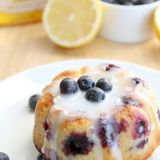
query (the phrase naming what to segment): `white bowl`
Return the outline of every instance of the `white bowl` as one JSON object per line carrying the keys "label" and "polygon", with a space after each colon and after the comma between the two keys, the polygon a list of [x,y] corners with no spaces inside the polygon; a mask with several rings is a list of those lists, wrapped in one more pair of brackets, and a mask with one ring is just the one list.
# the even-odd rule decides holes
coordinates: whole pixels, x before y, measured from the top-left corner
{"label": "white bowl", "polygon": [[153,21],[153,14],[155,9],[160,5],[160,1],[158,1],[151,3],[142,5],[138,5],[130,6],[113,4],[106,2],[102,2],[104,9],[104,18],[102,28],[100,34],[104,37],[110,40],[125,43],[132,43],[141,42],[146,40],[152,37],[153,33],[153,25],[152,27]]}

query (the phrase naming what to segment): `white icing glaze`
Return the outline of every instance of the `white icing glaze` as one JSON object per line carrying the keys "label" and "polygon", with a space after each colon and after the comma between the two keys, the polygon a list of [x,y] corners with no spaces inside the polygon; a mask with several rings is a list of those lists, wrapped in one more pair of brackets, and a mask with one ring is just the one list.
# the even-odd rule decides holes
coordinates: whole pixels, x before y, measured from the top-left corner
{"label": "white icing glaze", "polygon": [[[149,97],[150,95],[150,90],[146,89],[141,83],[136,87],[135,88],[133,83],[131,82],[131,78],[136,77],[135,74],[126,71],[121,69],[117,69],[114,71],[109,71],[107,72],[102,69],[102,67],[98,66],[99,67],[91,68],[91,69],[87,75],[89,75],[96,83],[100,78],[104,78],[110,81],[113,86],[112,90],[109,92],[105,93],[105,100],[102,101],[98,103],[92,103],[85,99],[85,93],[87,92],[84,92],[79,89],[78,93],[77,93],[73,95],[66,96],[68,95],[62,95],[59,90],[59,85],[60,81],[57,82],[57,88],[53,88],[55,89],[51,91],[55,96],[56,94],[55,103],[53,109],[53,111],[59,109],[66,111],[69,115],[84,116],[91,118],[96,118],[102,113],[111,113],[113,108],[118,105],[120,106],[123,105],[121,100],[121,96],[122,97],[126,95],[130,95],[136,98],[146,101],[151,104],[152,104]],[[78,78],[74,80],[76,80],[80,77],[76,77]]]}
{"label": "white icing glaze", "polygon": [[[78,93],[75,93],[77,94],[66,96],[68,95],[62,95],[58,89],[58,93],[56,97],[55,102],[53,109],[53,110],[60,109],[64,110],[68,112],[68,114],[73,115],[84,116],[84,115],[91,118],[96,118],[97,116],[98,115],[102,113],[110,113],[113,108],[114,107],[119,103],[120,99],[121,96],[124,95],[125,91],[127,92],[125,93],[132,91],[132,87],[128,85],[125,84],[130,83],[129,78],[129,77],[121,77],[121,75],[126,73],[122,70],[121,70],[114,72],[107,72],[102,70],[102,68],[97,68],[97,70],[93,69],[91,69],[89,73],[86,75],[88,75],[96,82],[101,78],[106,78],[104,79],[110,80],[113,87],[112,91],[105,93],[105,100],[102,101],[98,103],[92,103],[85,99],[85,93],[87,92],[84,92],[79,89]],[[130,75],[131,78],[134,75]],[[78,76],[76,80],[79,78]]]}
{"label": "white icing glaze", "polygon": [[114,158],[117,160],[122,160],[121,150],[120,149],[117,144],[112,147],[111,148],[111,153],[112,153]]}
{"label": "white icing glaze", "polygon": [[[136,77],[135,74],[126,71],[119,68],[114,68],[110,71],[106,71],[103,69],[104,65],[100,65],[93,68],[91,68],[87,74],[88,75],[96,82],[101,78],[104,78],[110,81],[113,87],[111,91],[105,93],[105,99],[102,101],[97,103],[89,102],[89,101],[85,99],[85,93],[87,92],[84,92],[79,89],[77,93],[73,95],[65,95],[61,94],[59,88],[60,80],[56,82],[55,83],[54,88],[50,88],[50,92],[54,95],[54,104],[51,110],[50,115],[52,115],[55,111],[60,110],[62,110],[64,114],[59,117],[56,121],[56,127],[53,123],[53,118],[49,119],[49,122],[53,125],[52,132],[54,132],[54,136],[49,144],[50,149],[56,151],[56,145],[57,133],[59,125],[66,119],[73,119],[76,117],[86,117],[93,120],[93,122],[97,120],[97,119],[100,115],[105,113],[106,114],[111,115],[114,110],[115,107],[120,108],[124,105],[121,98],[124,96],[131,96],[148,103],[152,106],[152,102],[150,101],[151,97],[149,89],[143,86],[143,83],[138,84],[136,87],[132,81],[132,78]],[[94,133],[92,137],[92,140],[93,138],[95,145],[99,147],[99,149],[96,153],[97,160],[103,160],[102,152],[101,147],[100,141],[96,134]],[[117,144],[115,146],[111,148],[111,151],[116,160],[120,160],[122,159],[121,154],[121,152]],[[48,143],[46,139],[45,138],[45,143],[46,145]],[[79,80],[77,79],[81,77],[76,77],[78,78],[74,80]],[[49,147],[45,145],[44,148]]]}
{"label": "white icing glaze", "polygon": [[[97,128],[98,126],[95,127],[94,125],[93,128],[90,129],[93,131],[92,135],[91,139],[92,138],[96,147],[95,148],[95,156],[97,160],[103,160],[103,154],[101,148],[100,150],[101,146],[101,143],[99,137],[98,139],[96,132],[97,134]],[[97,124],[96,120],[94,123],[97,125]]]}

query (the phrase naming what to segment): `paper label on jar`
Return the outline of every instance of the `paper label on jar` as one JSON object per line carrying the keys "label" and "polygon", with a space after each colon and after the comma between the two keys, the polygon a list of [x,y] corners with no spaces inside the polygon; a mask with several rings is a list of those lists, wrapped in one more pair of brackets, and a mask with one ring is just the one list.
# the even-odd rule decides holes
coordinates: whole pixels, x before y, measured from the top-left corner
{"label": "paper label on jar", "polygon": [[45,5],[47,1],[48,0],[0,0],[0,12],[13,13],[20,13],[33,11],[35,10],[42,9]]}

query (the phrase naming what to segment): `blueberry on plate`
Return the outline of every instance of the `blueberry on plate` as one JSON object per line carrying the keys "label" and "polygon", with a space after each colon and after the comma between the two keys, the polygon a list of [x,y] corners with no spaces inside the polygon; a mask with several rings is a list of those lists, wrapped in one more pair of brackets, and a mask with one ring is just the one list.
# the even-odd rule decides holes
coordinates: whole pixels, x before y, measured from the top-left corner
{"label": "blueberry on plate", "polygon": [[0,152],[0,160],[9,160],[9,159],[8,155],[2,152]]}
{"label": "blueberry on plate", "polygon": [[103,91],[104,90],[102,90],[99,88],[95,87],[90,89],[86,92],[85,97],[86,99],[91,102],[99,102],[105,99],[105,95]]}
{"label": "blueberry on plate", "polygon": [[111,91],[112,90],[112,86],[108,80],[107,82],[107,80],[103,78],[97,81],[99,82],[96,83],[96,87],[97,87],[101,89],[106,92]]}
{"label": "blueberry on plate", "polygon": [[37,160],[47,160],[45,155],[43,154],[39,154],[37,158]]}
{"label": "blueberry on plate", "polygon": [[78,85],[76,81],[74,79],[70,78],[66,78],[62,80],[60,84],[60,90],[62,94],[73,94],[77,92],[78,90]]}
{"label": "blueberry on plate", "polygon": [[83,91],[89,90],[89,89],[94,87],[94,81],[88,76],[83,76],[79,78],[77,82],[79,86],[79,88]]}
{"label": "blueberry on plate", "polygon": [[40,96],[39,94],[36,94],[32,95],[29,99],[29,106],[32,111],[34,111],[38,100],[39,100]]}

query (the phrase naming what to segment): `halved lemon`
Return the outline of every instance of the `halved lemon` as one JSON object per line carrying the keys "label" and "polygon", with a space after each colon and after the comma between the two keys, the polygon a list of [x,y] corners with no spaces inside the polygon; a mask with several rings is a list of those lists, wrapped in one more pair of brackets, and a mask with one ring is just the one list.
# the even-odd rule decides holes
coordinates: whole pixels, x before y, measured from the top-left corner
{"label": "halved lemon", "polygon": [[89,42],[93,39],[94,39],[100,29],[103,17],[103,8],[101,4],[100,0],[49,0],[45,8],[43,17],[43,21],[45,29],[50,39],[59,46],[71,48],[81,46],[88,43]]}
{"label": "halved lemon", "polygon": [[154,26],[157,37],[160,39],[160,7],[158,7],[155,12],[154,15]]}

